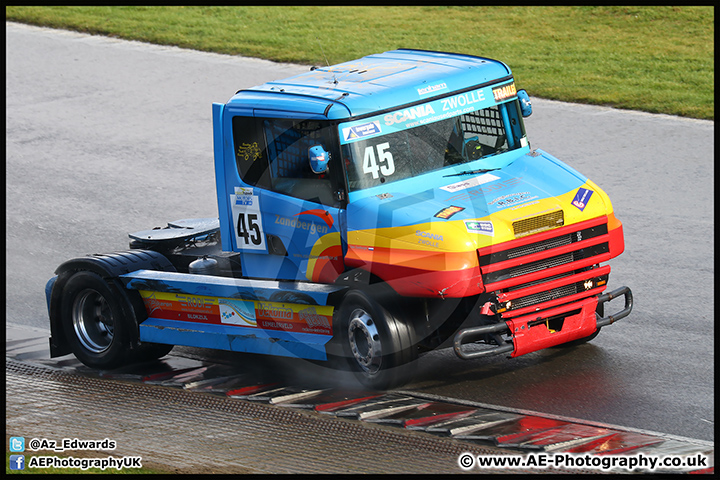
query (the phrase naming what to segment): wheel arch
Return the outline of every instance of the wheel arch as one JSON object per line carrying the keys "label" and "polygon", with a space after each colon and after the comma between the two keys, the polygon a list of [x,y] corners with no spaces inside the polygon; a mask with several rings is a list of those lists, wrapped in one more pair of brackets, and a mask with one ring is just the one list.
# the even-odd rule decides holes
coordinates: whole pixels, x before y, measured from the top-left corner
{"label": "wheel arch", "polygon": [[[118,276],[142,269],[175,272],[175,268],[165,256],[154,251],[134,249],[132,250],[106,254],[94,254],[69,260],[61,264],[55,271],[56,276],[50,279],[46,287],[46,291],[50,324],[50,357],[56,357],[72,353],[62,326],[61,308],[65,286],[67,282],[76,272],[83,271],[92,272],[107,281],[109,286],[122,298],[124,305],[129,305],[132,309],[131,313],[139,324],[146,316],[144,305],[139,295],[125,288]],[[139,344],[138,331],[132,341],[133,348]]]}

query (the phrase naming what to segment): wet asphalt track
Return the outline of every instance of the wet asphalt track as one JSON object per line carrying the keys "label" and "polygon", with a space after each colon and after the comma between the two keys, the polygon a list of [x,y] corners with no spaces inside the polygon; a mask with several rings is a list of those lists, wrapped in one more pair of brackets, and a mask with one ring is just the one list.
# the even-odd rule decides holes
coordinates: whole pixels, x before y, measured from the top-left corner
{"label": "wet asphalt track", "polygon": [[[167,48],[6,23],[6,215],[6,322],[47,329],[44,285],[59,263],[74,256],[127,249],[126,233],[163,225],[172,219],[217,216],[212,155],[211,102],[224,102],[238,89],[304,71],[308,68]],[[571,350],[548,350],[512,360],[503,357],[463,362],[450,351],[435,352],[419,360],[416,380],[406,388],[418,392],[578,418],[706,440],[714,440],[714,181],[714,123],[533,99],[535,112],[526,122],[531,145],[551,152],[605,188],[625,229],[626,253],[612,261],[611,288],[626,284],[634,290],[635,308],[631,316],[607,328],[590,344]]]}

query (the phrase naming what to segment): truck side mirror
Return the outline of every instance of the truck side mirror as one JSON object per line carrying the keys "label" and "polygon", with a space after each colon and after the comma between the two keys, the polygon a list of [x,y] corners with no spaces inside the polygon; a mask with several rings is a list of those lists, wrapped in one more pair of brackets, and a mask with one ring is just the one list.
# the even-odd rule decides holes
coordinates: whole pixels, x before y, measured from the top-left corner
{"label": "truck side mirror", "polygon": [[330,152],[326,151],[322,145],[316,145],[308,148],[308,157],[311,169],[315,174],[320,174],[326,172],[330,158]]}
{"label": "truck side mirror", "polygon": [[523,117],[529,117],[532,113],[532,105],[529,96],[525,90],[521,89],[521,90],[517,91],[517,96],[520,103],[521,113]]}

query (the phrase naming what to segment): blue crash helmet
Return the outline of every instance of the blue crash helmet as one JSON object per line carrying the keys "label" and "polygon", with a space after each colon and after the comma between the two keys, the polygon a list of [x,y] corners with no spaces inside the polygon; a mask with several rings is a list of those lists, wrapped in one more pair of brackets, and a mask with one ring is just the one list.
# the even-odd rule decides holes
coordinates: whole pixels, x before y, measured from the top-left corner
{"label": "blue crash helmet", "polygon": [[330,159],[330,152],[326,151],[322,145],[316,145],[308,148],[308,155],[310,166],[314,174],[319,174],[324,173],[327,169],[328,163]]}

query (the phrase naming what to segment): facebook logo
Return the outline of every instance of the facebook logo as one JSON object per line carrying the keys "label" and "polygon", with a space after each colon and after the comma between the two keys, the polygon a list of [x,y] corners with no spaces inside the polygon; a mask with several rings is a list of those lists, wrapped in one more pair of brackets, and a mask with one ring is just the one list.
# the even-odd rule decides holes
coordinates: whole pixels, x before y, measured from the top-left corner
{"label": "facebook logo", "polygon": [[9,465],[11,470],[24,470],[25,466],[25,459],[24,455],[10,455],[10,462],[9,460],[10,465]]}
{"label": "facebook logo", "polygon": [[10,437],[9,446],[10,451],[13,452],[23,452],[25,449],[25,441],[24,437]]}

